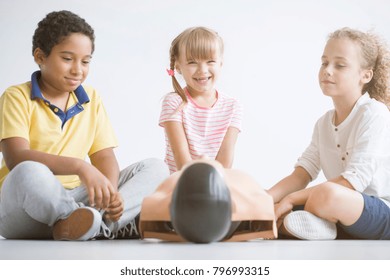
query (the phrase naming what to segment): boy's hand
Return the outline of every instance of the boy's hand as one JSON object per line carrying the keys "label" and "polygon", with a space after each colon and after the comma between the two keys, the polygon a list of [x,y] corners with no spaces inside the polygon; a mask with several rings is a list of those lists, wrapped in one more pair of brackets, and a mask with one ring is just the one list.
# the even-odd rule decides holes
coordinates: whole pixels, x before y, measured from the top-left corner
{"label": "boy's hand", "polygon": [[114,222],[118,221],[122,215],[124,210],[124,203],[122,197],[118,191],[111,196],[111,201],[108,207],[105,212],[105,219],[108,219]]}
{"label": "boy's hand", "polygon": [[114,189],[110,181],[95,167],[89,163],[85,162],[80,169],[79,175],[80,179],[85,186],[87,190],[89,199],[90,206],[99,209],[106,209],[109,207],[112,195],[115,193]]}
{"label": "boy's hand", "polygon": [[280,202],[275,204],[275,216],[277,220],[280,218],[282,218],[290,212],[292,211],[294,205],[289,201],[288,197],[285,198],[280,201]]}
{"label": "boy's hand", "polygon": [[283,223],[283,221],[286,215],[292,211],[293,205],[286,200],[288,199],[282,199],[280,202],[275,204],[275,217],[278,230]]}

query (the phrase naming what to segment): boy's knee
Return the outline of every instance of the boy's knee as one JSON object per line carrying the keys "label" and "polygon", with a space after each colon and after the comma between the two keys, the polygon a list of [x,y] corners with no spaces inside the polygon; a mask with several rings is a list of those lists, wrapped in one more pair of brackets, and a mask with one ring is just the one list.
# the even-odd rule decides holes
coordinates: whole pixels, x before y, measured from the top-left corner
{"label": "boy's knee", "polygon": [[324,183],[313,188],[313,189],[309,195],[308,199],[305,206],[305,210],[308,210],[314,214],[317,214],[323,211],[326,211],[326,207],[331,207],[337,199],[339,191],[338,190],[339,186],[329,182]]}
{"label": "boy's knee", "polygon": [[50,169],[45,165],[41,163],[33,161],[23,161],[14,167],[11,172],[12,174],[16,174],[15,173],[19,176],[27,175],[31,176],[33,174],[38,176],[41,174],[46,174],[49,172],[51,173]]}
{"label": "boy's knee", "polygon": [[54,177],[54,176],[50,169],[45,165],[38,162],[30,161],[24,161],[15,166],[10,172],[5,179],[3,187],[10,185],[13,189],[22,188],[30,189],[37,186],[35,185],[39,185],[39,189],[42,189],[45,185],[50,184],[51,180],[48,179]]}

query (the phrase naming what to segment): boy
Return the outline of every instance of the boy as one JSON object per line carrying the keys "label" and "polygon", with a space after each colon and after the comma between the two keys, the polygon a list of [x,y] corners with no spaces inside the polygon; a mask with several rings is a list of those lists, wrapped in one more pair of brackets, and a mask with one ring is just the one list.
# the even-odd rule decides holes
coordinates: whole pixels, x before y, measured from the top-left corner
{"label": "boy", "polygon": [[[125,237],[133,237],[138,235],[134,220],[139,212],[142,198],[153,191],[162,179],[169,174],[164,162],[154,159],[148,159],[132,165],[120,172],[113,149],[118,144],[100,97],[93,88],[81,86],[87,76],[94,49],[94,31],[85,20],[68,11],[50,12],[38,25],[33,38],[33,56],[41,71],[32,73],[31,82],[8,88],[0,98],[0,147],[4,158],[0,173],[1,198],[0,203],[0,235],[6,238],[28,238],[64,240],[87,240],[101,236],[110,238]],[[84,160],[87,155],[90,159],[90,164]]]}

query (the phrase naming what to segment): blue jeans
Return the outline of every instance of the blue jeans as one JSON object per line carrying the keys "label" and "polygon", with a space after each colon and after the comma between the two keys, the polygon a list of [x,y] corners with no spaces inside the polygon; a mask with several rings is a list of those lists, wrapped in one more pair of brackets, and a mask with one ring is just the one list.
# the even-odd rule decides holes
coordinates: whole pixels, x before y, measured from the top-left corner
{"label": "blue jeans", "polygon": [[[0,235],[6,238],[15,239],[52,239],[52,227],[57,220],[66,218],[76,209],[82,206],[88,206],[88,195],[85,187],[81,186],[69,190],[64,188],[60,182],[46,166],[38,162],[26,161],[17,165],[7,176],[3,183],[0,196]],[[152,193],[157,187],[169,174],[168,168],[162,160],[156,159],[147,159],[129,166],[120,172],[118,188],[124,201],[124,212],[119,221],[110,226],[114,231],[127,225],[140,211],[142,201],[144,197]]]}

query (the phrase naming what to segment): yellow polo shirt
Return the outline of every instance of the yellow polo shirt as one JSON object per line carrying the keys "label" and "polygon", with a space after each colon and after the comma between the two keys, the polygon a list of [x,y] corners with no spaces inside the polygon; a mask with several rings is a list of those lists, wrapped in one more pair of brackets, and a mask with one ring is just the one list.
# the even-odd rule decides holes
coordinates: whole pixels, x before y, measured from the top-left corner
{"label": "yellow polo shirt", "polygon": [[[53,105],[43,97],[39,89],[36,77],[39,73],[35,72],[32,77],[32,81],[20,85],[9,87],[0,98],[0,140],[13,137],[21,137],[30,142],[30,149],[56,155],[84,159],[88,156],[103,149],[117,146],[117,140],[100,97],[92,87],[80,87],[71,93],[65,112]],[[79,177],[75,175],[69,176],[57,176],[65,188],[71,189],[81,184]],[[0,188],[9,171],[3,159],[0,171]]]}

